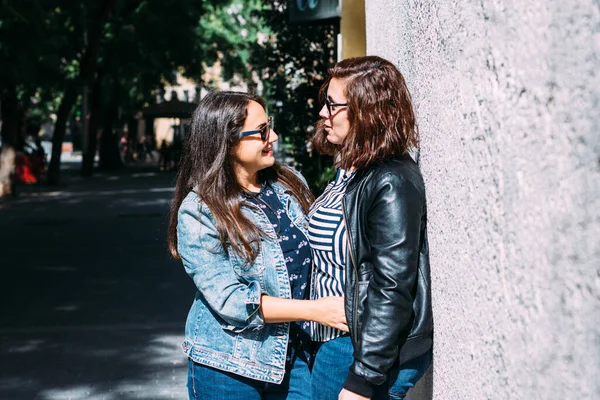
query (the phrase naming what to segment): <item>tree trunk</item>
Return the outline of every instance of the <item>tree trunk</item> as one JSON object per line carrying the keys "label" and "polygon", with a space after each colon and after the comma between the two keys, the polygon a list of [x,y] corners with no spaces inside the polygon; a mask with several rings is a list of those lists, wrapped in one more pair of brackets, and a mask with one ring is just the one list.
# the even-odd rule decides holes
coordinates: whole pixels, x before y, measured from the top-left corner
{"label": "tree trunk", "polygon": [[[105,0],[100,7],[98,15],[92,28],[89,29],[90,37],[89,45],[83,49],[78,80],[83,84],[90,83],[95,76],[98,63],[98,55],[100,50],[102,37],[104,30],[104,25],[117,0]],[[57,120],[53,139],[52,158],[49,166],[48,175],[48,183],[55,184],[59,183],[60,173],[60,153],[65,132],[66,122],[69,114],[77,97],[77,88],[72,84],[67,90],[57,114]],[[61,110],[62,113],[63,119],[61,119]]]}
{"label": "tree trunk", "polygon": [[116,170],[123,166],[119,151],[119,141],[120,137],[114,127],[118,120],[117,116],[118,112],[117,107],[111,104],[105,109],[102,133],[100,139],[99,169],[104,170]]}
{"label": "tree trunk", "polygon": [[102,104],[102,78],[100,73],[95,81],[92,89],[91,98],[90,116],[88,126],[88,145],[87,149],[84,149],[81,173],[82,177],[89,177],[93,175],[94,163],[97,147],[98,132],[103,109]]}
{"label": "tree trunk", "polygon": [[137,120],[133,116],[127,117],[127,136],[128,142],[131,147],[134,157],[135,161],[140,160],[136,157],[140,155],[140,150],[137,135]]}
{"label": "tree trunk", "polygon": [[1,111],[2,129],[1,133],[2,141],[2,151],[0,154],[0,197],[15,194],[14,187],[15,157],[15,153],[18,139],[19,127],[19,111],[17,93],[15,84],[9,84],[1,91]]}
{"label": "tree trunk", "polygon": [[12,147],[16,147],[18,138],[19,124],[19,110],[16,85],[14,84],[9,84],[4,87],[1,94],[1,109],[2,131],[1,133],[3,146],[7,145]]}
{"label": "tree trunk", "polygon": [[52,139],[52,147],[51,158],[48,170],[48,183],[56,185],[60,182],[60,159],[62,151],[62,146],[66,130],[66,123],[77,98],[76,90],[74,86],[70,86],[65,93],[57,113],[57,119],[55,125],[54,133]]}

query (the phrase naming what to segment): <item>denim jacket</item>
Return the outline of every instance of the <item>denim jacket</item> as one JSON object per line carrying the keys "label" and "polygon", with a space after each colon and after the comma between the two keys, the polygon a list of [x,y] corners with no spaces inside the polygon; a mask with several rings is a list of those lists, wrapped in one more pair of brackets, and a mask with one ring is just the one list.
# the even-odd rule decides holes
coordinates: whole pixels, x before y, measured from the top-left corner
{"label": "denim jacket", "polygon": [[[285,260],[276,235],[266,215],[256,206],[244,199],[242,203],[242,212],[265,233],[261,241],[261,249],[254,263],[250,264],[232,250],[225,252],[219,240],[214,217],[207,206],[203,204],[196,193],[190,192],[182,203],[178,212],[178,250],[187,273],[193,280],[197,288],[194,301],[189,312],[185,329],[185,340],[182,344],[183,352],[195,362],[257,380],[280,384],[284,377],[290,323],[265,323],[259,309],[261,294],[282,298],[291,298],[290,286]],[[294,224],[308,237],[308,221],[299,203],[281,184],[274,182],[272,186]]]}

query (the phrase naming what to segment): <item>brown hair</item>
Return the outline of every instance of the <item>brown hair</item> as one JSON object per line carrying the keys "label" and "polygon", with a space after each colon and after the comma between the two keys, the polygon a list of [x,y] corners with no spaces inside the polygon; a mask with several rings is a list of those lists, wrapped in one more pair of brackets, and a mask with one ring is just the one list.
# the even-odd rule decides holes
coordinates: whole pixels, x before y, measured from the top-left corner
{"label": "brown hair", "polygon": [[418,146],[418,133],[410,94],[403,76],[393,64],[383,58],[375,56],[365,56],[345,59],[337,63],[328,71],[329,75],[320,91],[320,98],[324,99],[330,81],[334,78],[344,81],[348,107],[347,112],[350,128],[348,135],[342,145],[335,145],[327,141],[327,134],[324,128],[324,120],[317,121],[312,141],[313,146],[321,153],[339,157],[339,166],[344,169],[354,168],[358,169],[382,162],[392,157],[401,155],[409,150]]}
{"label": "brown hair", "polygon": [[[226,251],[229,243],[235,252],[245,257],[249,262],[253,262],[260,250],[260,236],[264,234],[247,218],[242,214],[240,199],[243,189],[237,180],[234,170],[235,159],[230,156],[232,148],[239,142],[239,136],[247,116],[247,107],[250,101],[256,101],[265,108],[266,103],[261,97],[241,92],[214,92],[204,97],[193,114],[189,132],[186,138],[170,214],[170,222],[168,232],[168,243],[170,252],[176,259],[180,259],[177,238],[178,210],[188,193],[195,190],[201,200],[215,218],[221,244]],[[299,177],[290,169],[276,163],[272,166],[258,172],[259,181],[279,181],[298,200],[306,214],[314,197]]]}

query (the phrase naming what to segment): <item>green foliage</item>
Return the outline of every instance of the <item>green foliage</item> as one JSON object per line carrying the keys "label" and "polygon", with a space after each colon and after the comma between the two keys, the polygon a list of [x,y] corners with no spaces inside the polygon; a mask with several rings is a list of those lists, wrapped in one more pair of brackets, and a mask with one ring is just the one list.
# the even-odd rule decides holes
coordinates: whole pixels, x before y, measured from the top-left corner
{"label": "green foliage", "polygon": [[262,88],[261,94],[267,99],[269,112],[274,118],[274,127],[280,137],[280,144],[295,166],[300,167],[315,191],[319,192],[331,177],[331,173],[326,168],[332,164],[331,158],[308,154],[306,150],[306,142],[313,129],[321,105],[317,96],[327,70],[335,61],[336,54],[335,41],[338,21],[331,21],[309,24],[291,24],[288,18],[286,1],[232,0],[226,4],[208,8],[198,27],[202,51],[209,65],[219,59],[223,68],[223,77],[227,80],[233,79],[235,74],[246,80],[251,88],[258,83]]}
{"label": "green foliage", "polygon": [[[309,156],[306,150],[306,141],[311,132],[320,107],[318,92],[327,69],[335,60],[335,41],[337,20],[315,24],[289,24],[285,0],[230,0],[226,2],[214,0],[99,0],[95,2],[74,2],[70,0],[0,0],[0,88],[16,85],[23,108],[35,110],[28,113],[35,122],[46,121],[49,115],[57,112],[68,88],[75,88],[78,94],[75,101],[79,108],[80,94],[85,83],[90,89],[94,80],[99,80],[103,106],[113,109],[108,115],[130,116],[148,103],[152,103],[167,83],[173,83],[178,72],[209,88],[216,82],[203,82],[204,69],[219,61],[225,81],[244,79],[252,90],[259,90],[266,99],[283,147],[317,190],[330,178],[326,168],[332,164],[328,157]],[[93,38],[100,38],[96,46]]]}
{"label": "green foliage", "polygon": [[[252,85],[252,73],[253,67],[250,63],[251,55],[259,40],[260,35],[270,31],[268,26],[265,26],[264,21],[258,14],[268,8],[261,0],[231,0],[227,3],[216,5],[207,5],[205,15],[200,19],[197,30],[198,39],[198,51],[202,56],[206,65],[210,66],[219,61],[222,69],[222,78],[226,81],[230,81],[238,77],[247,81]],[[205,82],[208,86],[212,86],[213,82]]]}
{"label": "green foliage", "polygon": [[3,0],[0,9],[0,19],[2,23],[0,29],[0,84],[17,83],[21,88],[34,89],[41,87],[56,87],[67,75],[72,74],[77,67],[73,62],[77,55],[78,48],[76,39],[73,35],[72,18],[68,18],[62,7],[52,6],[48,2],[28,0],[24,1],[10,0]]}
{"label": "green foliage", "polygon": [[203,1],[171,0],[154,1],[146,0],[139,2],[136,8],[129,7],[127,0],[122,3],[122,7],[118,8],[105,28],[102,50],[99,56],[99,67],[104,80],[104,103],[117,103],[123,113],[131,114],[140,109],[147,103],[154,103],[156,92],[161,92],[165,83],[174,83],[178,71],[182,69],[188,74],[201,76],[203,68],[200,57],[195,49],[197,45],[196,29],[204,9]]}
{"label": "green foliage", "polygon": [[[153,99],[153,92],[165,82],[173,81],[178,68],[184,68],[187,73],[199,76],[202,72],[201,58],[197,54],[197,26],[206,4],[212,5],[212,1],[163,0],[159,1],[141,0],[107,0],[95,2],[75,2],[68,0],[0,0],[0,84],[16,83],[24,94],[39,92],[51,93],[58,98],[68,85],[82,86],[80,79],[81,62],[96,26],[102,31],[100,50],[95,60],[103,71],[103,76],[114,77],[120,85],[127,87],[126,96],[118,96],[118,100],[128,105],[131,96],[135,107]],[[110,12],[105,20],[100,19],[100,8],[110,3]]]}
{"label": "green foliage", "polygon": [[265,25],[269,28],[269,34],[266,40],[256,46],[252,54],[251,63],[256,70],[260,72],[260,78],[265,86],[264,94],[269,104],[269,111],[274,117],[276,130],[289,150],[289,154],[295,161],[315,191],[320,191],[331,177],[326,168],[332,164],[332,158],[309,154],[306,148],[307,139],[312,132],[321,104],[318,96],[328,68],[334,64],[336,59],[335,41],[338,21],[326,21],[308,24],[293,24],[289,22],[287,11],[287,1],[269,1],[270,7],[260,13]]}

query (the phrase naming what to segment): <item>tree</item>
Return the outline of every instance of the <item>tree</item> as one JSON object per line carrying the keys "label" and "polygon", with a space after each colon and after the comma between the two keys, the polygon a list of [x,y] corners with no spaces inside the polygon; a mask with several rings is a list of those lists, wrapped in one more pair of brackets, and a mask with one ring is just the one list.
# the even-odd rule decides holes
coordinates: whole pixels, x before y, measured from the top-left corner
{"label": "tree", "polygon": [[[152,101],[156,92],[166,82],[172,81],[177,70],[181,68],[196,75],[201,75],[202,62],[195,51],[197,28],[205,3],[211,5],[213,0],[191,2],[184,0],[164,0],[159,2],[147,0],[104,0],[97,2],[73,2],[69,0],[56,0],[52,2],[40,0],[2,0],[0,12],[0,89],[3,94],[6,128],[3,132],[7,146],[14,141],[16,124],[10,119],[19,117],[14,111],[26,103],[31,95],[40,92],[52,94],[53,99],[58,99],[52,154],[48,174],[49,183],[58,183],[60,176],[60,158],[67,122],[85,87],[97,92],[89,95],[93,103],[88,114],[90,124],[103,127],[105,134],[102,141],[108,151],[103,152],[103,166],[118,167],[117,158],[110,144],[110,133],[122,115],[132,116],[133,111]],[[86,160],[83,167],[91,168],[96,149],[95,136],[92,134],[84,151]]]}
{"label": "tree", "polygon": [[[2,137],[4,157],[10,157],[20,145],[23,139],[21,134],[24,129],[24,118],[32,96],[36,95],[39,101],[46,103],[49,90],[39,91],[39,87],[52,88],[61,78],[66,66],[62,62],[63,56],[68,57],[73,50],[67,43],[68,31],[58,18],[51,18],[57,11],[46,2],[29,0],[21,1],[1,0],[0,5],[0,86],[2,109]],[[0,185],[8,186],[7,180],[14,169],[14,163],[2,162],[0,174],[3,180]]]}
{"label": "tree", "polygon": [[[81,27],[90,39],[84,41],[80,56],[73,61],[79,63],[79,71],[75,79],[66,81],[66,89],[63,96],[62,101],[57,113],[57,117],[52,142],[52,154],[48,171],[48,182],[55,184],[59,182],[60,174],[60,160],[66,125],[67,120],[78,95],[78,90],[82,84],[86,85],[93,81],[98,64],[98,57],[106,23],[116,4],[116,0],[105,0],[100,3],[98,8],[90,10],[84,13],[84,21]],[[92,15],[89,19],[85,17]]]}
{"label": "tree", "polygon": [[269,27],[270,33],[267,39],[258,44],[251,54],[251,65],[260,73],[260,77],[265,85],[265,96],[269,102],[270,113],[274,114],[275,126],[283,144],[288,150],[288,154],[294,159],[315,191],[319,192],[330,178],[332,161],[330,157],[321,156],[307,152],[307,139],[313,131],[315,122],[318,118],[318,112],[322,105],[319,98],[319,90],[324,81],[327,70],[336,62],[336,37],[339,22],[335,20],[327,20],[309,24],[294,24],[289,21],[286,1],[279,0],[268,3],[270,8],[261,12],[265,25]]}
{"label": "tree", "polygon": [[[91,175],[96,147],[96,131],[101,130],[101,165],[107,168],[118,168],[120,161],[113,129],[126,123],[133,127],[132,115],[146,105],[154,103],[166,83],[173,82],[177,72],[202,83],[204,67],[220,62],[224,80],[245,79],[252,90],[259,90],[268,100],[270,113],[274,115],[276,127],[289,154],[299,163],[304,163],[304,171],[310,177],[320,171],[311,167],[320,163],[302,161],[307,157],[305,141],[317,116],[319,88],[326,70],[335,60],[336,21],[329,21],[316,25],[292,25],[288,21],[285,1],[249,0],[234,0],[224,3],[214,0],[193,1],[179,0],[103,0],[96,2],[73,2],[69,0],[0,0],[0,84],[4,124],[2,134],[7,146],[14,146],[21,125],[19,118],[27,113],[33,98],[39,119],[47,112],[57,115],[49,173],[49,182],[58,183],[60,176],[60,155],[67,122],[73,109],[82,99],[87,101],[87,114],[82,117],[88,121],[91,133],[85,142],[82,174]],[[87,96],[81,96],[86,87]]]}
{"label": "tree", "polygon": [[218,49],[217,57],[224,68],[223,73],[225,79],[232,79],[236,75],[262,86],[262,95],[267,99],[269,112],[274,118],[274,126],[289,157],[302,168],[313,188],[318,191],[324,186],[323,170],[332,164],[331,158],[308,154],[306,147],[307,136],[311,133],[321,105],[318,98],[319,90],[327,70],[336,60],[335,40],[339,21],[329,20],[311,24],[291,24],[288,18],[287,1],[247,1],[235,0],[225,5],[212,9],[200,23],[202,52],[209,55],[211,48]]}
{"label": "tree", "polygon": [[[143,1],[131,12],[117,11],[106,26],[105,37],[99,57],[99,67],[101,72],[94,87],[92,96],[96,101],[91,109],[90,121],[103,119],[100,152],[100,168],[105,169],[118,168],[121,164],[117,148],[118,139],[113,133],[113,127],[126,125],[133,127],[133,115],[147,104],[155,102],[156,94],[161,91],[163,83],[174,82],[177,71],[182,70],[200,76],[202,69],[201,59],[195,49],[197,40],[196,31],[199,19],[204,11],[204,3],[181,0],[165,0],[160,2],[150,1]],[[90,145],[86,152],[82,169],[84,175],[90,174],[96,148],[92,128],[90,138]],[[93,113],[101,113],[102,118],[96,117]]]}

